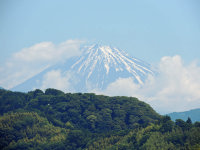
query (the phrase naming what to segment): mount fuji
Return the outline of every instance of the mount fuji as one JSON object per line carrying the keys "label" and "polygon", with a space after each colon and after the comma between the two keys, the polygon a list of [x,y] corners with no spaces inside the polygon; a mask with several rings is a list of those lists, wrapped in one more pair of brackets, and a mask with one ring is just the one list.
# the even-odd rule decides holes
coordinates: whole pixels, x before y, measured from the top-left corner
{"label": "mount fuji", "polygon": [[[88,92],[94,89],[98,89],[102,90],[106,88],[109,84],[115,81],[120,78],[132,78],[135,83],[140,84],[144,84],[145,80],[149,74],[155,74],[152,70],[150,65],[141,60],[132,57],[123,51],[114,47],[97,44],[93,44],[95,45],[83,46],[81,49],[82,53],[81,56],[77,56],[69,59],[64,62],[58,63],[49,67],[38,74],[29,79],[13,88],[10,90],[16,91],[20,91],[25,92],[36,89],[55,88],[54,85],[61,84],[65,91],[74,92]],[[56,78],[59,76],[59,80]]]}

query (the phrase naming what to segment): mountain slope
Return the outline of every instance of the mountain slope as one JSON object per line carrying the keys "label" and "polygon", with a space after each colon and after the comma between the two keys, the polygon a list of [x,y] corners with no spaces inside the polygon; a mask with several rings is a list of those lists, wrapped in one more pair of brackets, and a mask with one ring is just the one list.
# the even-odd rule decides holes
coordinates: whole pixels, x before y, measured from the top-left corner
{"label": "mountain slope", "polygon": [[[115,81],[119,78],[127,78],[131,77],[135,83],[139,84],[143,84],[143,83],[149,74],[153,74],[150,65],[138,59],[130,57],[129,55],[122,51],[116,48],[107,46],[98,45],[94,45],[86,46],[82,48],[82,55],[79,57],[74,57],[70,59],[63,63],[59,63],[46,69],[39,74],[35,76],[21,84],[13,88],[12,90],[19,91],[27,91],[32,90],[36,88],[60,88],[58,87],[54,87],[55,85],[46,84],[54,81],[55,77],[48,82],[46,79],[54,73],[58,75],[62,81],[59,81],[67,83],[62,89],[66,91],[82,92],[86,92],[90,91],[94,89],[104,89],[111,83]],[[59,83],[55,81],[53,82]]]}
{"label": "mountain slope", "polygon": [[194,109],[189,111],[181,112],[175,112],[168,114],[171,118],[171,119],[175,121],[177,119],[181,119],[186,121],[188,118],[189,116],[193,122],[200,121],[200,108],[198,109]]}

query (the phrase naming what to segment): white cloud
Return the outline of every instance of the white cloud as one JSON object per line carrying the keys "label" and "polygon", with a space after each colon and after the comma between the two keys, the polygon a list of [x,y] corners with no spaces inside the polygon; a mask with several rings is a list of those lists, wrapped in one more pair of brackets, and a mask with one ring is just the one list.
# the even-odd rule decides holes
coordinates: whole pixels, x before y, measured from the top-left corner
{"label": "white cloud", "polygon": [[108,85],[108,86],[105,91],[98,90],[94,90],[93,92],[109,95],[124,96],[124,95],[131,96],[135,95],[135,97],[137,93],[139,88],[140,88],[140,85],[139,84],[135,84],[132,78],[120,78],[118,79],[114,82]]}
{"label": "white cloud", "polygon": [[[196,65],[198,64],[192,63],[188,65],[184,65],[182,61],[180,56],[176,56],[172,57],[164,57],[162,58],[159,66],[160,74],[159,76],[154,79],[154,84],[153,82],[152,87],[157,87],[154,89],[155,93],[154,96],[150,98],[152,103],[155,107],[161,111],[165,112],[166,111],[182,111],[193,108],[200,107],[200,78],[198,77],[200,73],[200,67]],[[159,86],[156,85],[159,84]]]}
{"label": "white cloud", "polygon": [[176,111],[183,111],[195,108],[200,107],[200,80],[199,76],[200,72],[200,67],[194,62],[188,65],[184,65],[180,56],[175,56],[173,57],[163,57],[160,62],[158,66],[158,73],[155,77],[151,76],[147,79],[144,85],[139,85],[134,83],[134,82],[131,78],[127,78],[123,79],[121,78],[114,82],[109,85],[106,90],[102,91],[96,91],[96,92],[105,94],[110,95],[122,95],[138,97],[140,99],[152,105],[158,112],[163,113],[161,114]]}
{"label": "white cloud", "polygon": [[25,48],[18,52],[12,55],[12,57],[7,60],[6,63],[1,65],[0,68],[0,86],[1,86],[8,89],[13,87],[24,81],[48,67],[48,66],[53,64],[67,59],[73,56],[79,55],[81,54],[79,46],[85,41],[77,40],[68,40],[64,42],[57,45],[56,45],[51,42],[43,42],[39,43],[27,48]]}
{"label": "white cloud", "polygon": [[63,76],[62,73],[61,74],[60,70],[53,70],[49,72],[48,72],[44,75],[41,89],[44,90],[48,88],[53,88],[64,91],[65,92],[69,91],[71,87],[69,82],[70,74],[71,73],[65,73]]}
{"label": "white cloud", "polygon": [[80,44],[84,41],[78,40],[68,40],[64,42],[57,45],[56,45],[51,42],[42,42],[34,45],[28,48],[25,48],[18,52],[13,55],[13,58],[17,60],[20,60],[26,62],[41,62],[54,63],[58,61],[64,60],[68,58],[76,55],[80,55],[80,50],[79,48]]}

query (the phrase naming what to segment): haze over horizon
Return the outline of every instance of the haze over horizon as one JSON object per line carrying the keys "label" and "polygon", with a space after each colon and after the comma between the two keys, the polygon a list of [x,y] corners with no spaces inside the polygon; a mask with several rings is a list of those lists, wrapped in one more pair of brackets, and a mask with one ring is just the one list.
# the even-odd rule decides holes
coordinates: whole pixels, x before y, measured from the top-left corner
{"label": "haze over horizon", "polygon": [[[82,1],[51,1],[46,0],[42,1],[38,0],[30,1],[21,0],[17,1],[11,0],[2,0],[0,3],[0,18],[2,23],[0,25],[0,86],[9,89],[42,71],[49,66],[56,63],[81,54],[80,50],[80,46],[86,43],[103,42],[123,50],[131,56],[141,59],[153,65],[159,71],[160,75],[156,78],[149,78],[143,86],[136,86],[130,78],[120,79],[113,83],[104,91],[96,91],[96,92],[114,95],[137,96],[150,104],[162,113],[167,112],[188,110],[194,108],[200,108],[200,81],[199,77],[200,71],[199,61],[200,55],[200,12],[199,8],[200,4],[199,0],[171,0],[163,2],[158,0],[144,1],[133,1],[129,0],[125,2],[119,1],[94,1],[90,0]],[[162,112],[165,107],[169,109]],[[64,90],[58,86],[56,88]]]}

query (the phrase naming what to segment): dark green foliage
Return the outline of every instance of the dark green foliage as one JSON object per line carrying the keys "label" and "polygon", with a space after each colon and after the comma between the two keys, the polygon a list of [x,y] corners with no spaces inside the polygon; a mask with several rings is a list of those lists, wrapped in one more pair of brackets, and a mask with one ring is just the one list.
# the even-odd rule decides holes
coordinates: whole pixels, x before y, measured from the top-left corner
{"label": "dark green foliage", "polygon": [[68,132],[66,129],[62,128],[56,127],[49,123],[47,119],[39,116],[37,113],[31,112],[27,112],[23,113],[16,113],[4,114],[6,115],[0,117],[0,134],[1,132],[0,141],[0,148],[3,149],[3,148],[10,149],[28,149],[32,147],[33,148],[38,148],[44,145],[49,146],[54,145],[63,141],[66,139]]}
{"label": "dark green foliage", "polygon": [[6,112],[15,110],[23,107],[26,103],[26,94],[18,92],[13,92],[4,90],[0,90],[0,114],[2,114]]}
{"label": "dark green foliage", "polygon": [[196,127],[200,127],[200,122],[195,122],[194,125]]}
{"label": "dark green foliage", "polygon": [[160,129],[160,132],[164,133],[167,132],[171,132],[173,128],[174,124],[174,122],[170,120],[172,119],[168,116],[163,116],[161,120],[161,123],[162,125]]}
{"label": "dark green foliage", "polygon": [[59,90],[53,89],[49,88],[51,89],[47,89],[45,92],[46,95],[52,95],[56,96],[64,94],[65,93]]}
{"label": "dark green foliage", "polygon": [[83,131],[79,130],[74,130],[70,131],[67,137],[66,142],[67,143],[69,144],[67,146],[66,149],[75,150],[81,147],[85,147],[87,143],[87,136]]}
{"label": "dark green foliage", "polygon": [[178,118],[174,123],[169,116],[160,116],[147,104],[133,97],[111,97],[100,95],[96,95],[92,93],[74,93],[76,94],[67,93],[54,89],[48,89],[44,92],[38,89],[27,93],[13,92],[0,89],[0,149],[40,149],[45,150],[54,149],[59,150],[68,149],[72,150],[81,149],[86,149],[90,150],[95,149],[108,149],[112,150],[119,149],[136,149],[140,150],[147,149],[196,149],[200,148],[200,123],[195,121],[194,125],[189,117],[186,122]]}
{"label": "dark green foliage", "polygon": [[189,116],[186,122],[186,123],[191,124],[192,124],[191,118]]}

